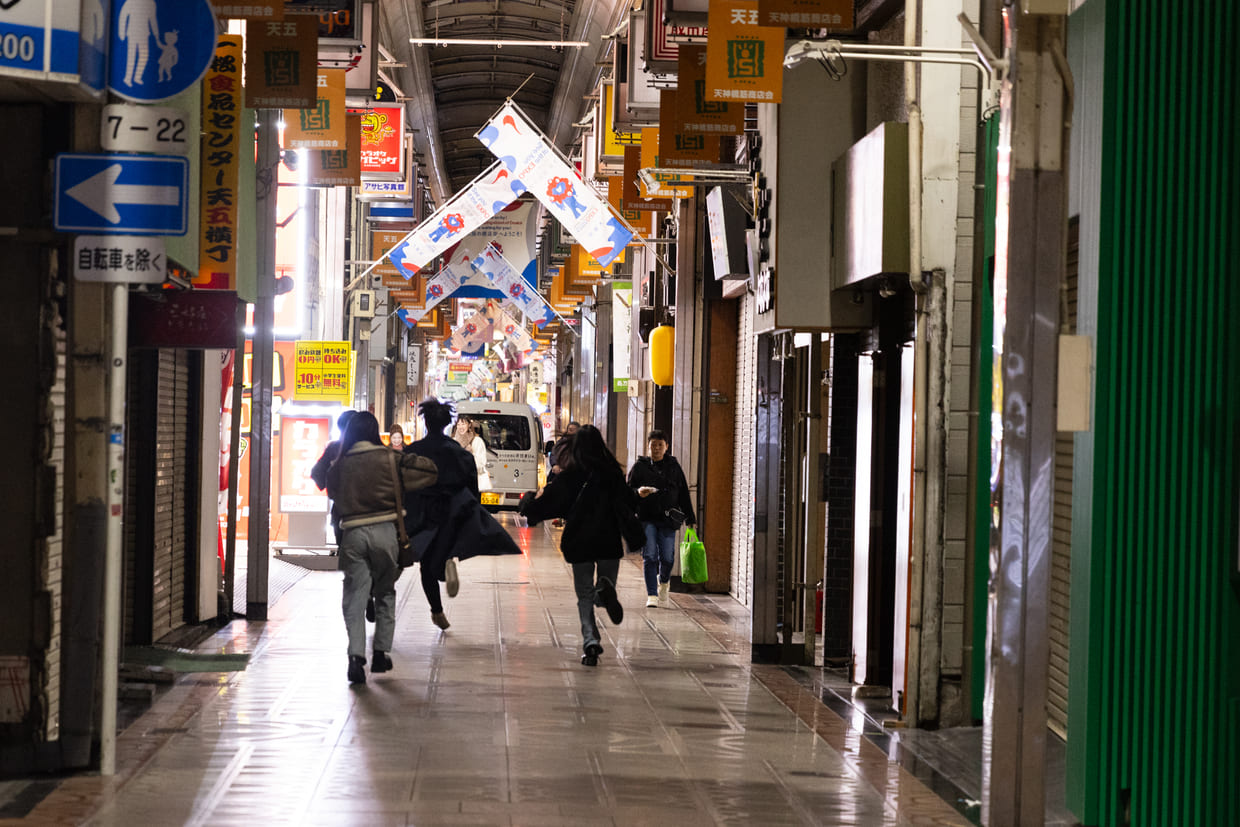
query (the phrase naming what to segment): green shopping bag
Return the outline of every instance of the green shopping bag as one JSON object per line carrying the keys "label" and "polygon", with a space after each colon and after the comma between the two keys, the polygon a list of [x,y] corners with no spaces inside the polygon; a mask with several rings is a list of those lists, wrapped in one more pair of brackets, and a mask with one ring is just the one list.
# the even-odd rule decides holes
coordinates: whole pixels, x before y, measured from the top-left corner
{"label": "green shopping bag", "polygon": [[705,583],[708,579],[707,568],[707,563],[704,545],[699,539],[693,528],[687,528],[683,539],[680,545],[681,565],[681,573],[682,581],[687,584]]}

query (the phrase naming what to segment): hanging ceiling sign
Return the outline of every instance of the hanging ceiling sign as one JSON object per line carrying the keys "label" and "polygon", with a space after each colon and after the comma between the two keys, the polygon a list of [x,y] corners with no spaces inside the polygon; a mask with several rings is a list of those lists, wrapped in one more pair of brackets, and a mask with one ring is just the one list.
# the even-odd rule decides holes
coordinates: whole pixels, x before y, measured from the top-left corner
{"label": "hanging ceiling sign", "polygon": [[348,113],[361,117],[360,168],[364,179],[401,181],[405,175],[404,128],[404,107],[398,104],[389,106],[376,104],[364,109],[348,109]]}
{"label": "hanging ceiling sign", "polygon": [[723,135],[741,135],[744,131],[744,104],[739,102],[728,103],[709,99],[706,94],[706,73],[707,51],[706,46],[686,44],[680,48],[678,83],[676,93],[678,125],[686,133],[699,133]]}
{"label": "hanging ceiling sign", "polygon": [[707,44],[706,82],[705,99],[716,101],[781,103],[785,28],[759,25],[758,0],[710,0],[710,23],[715,35]]}
{"label": "hanging ceiling sign", "polygon": [[691,96],[691,90],[665,89],[661,93],[659,140],[659,165],[663,167],[698,168],[716,166],[721,160],[721,135],[688,131],[685,126],[685,108],[680,105],[680,98]]}
{"label": "hanging ceiling sign", "polygon": [[137,102],[158,102],[175,96],[193,87],[205,74],[215,55],[217,32],[215,17],[207,0],[112,0],[108,88],[120,97]]}
{"label": "hanging ceiling sign", "polygon": [[224,19],[244,19],[250,21],[278,21],[283,19],[284,13],[284,3],[280,0],[270,0],[266,3],[246,4],[228,1],[211,0],[210,5],[217,18]]}
{"label": "hanging ceiling sign", "polygon": [[822,28],[837,32],[850,31],[855,27],[854,12],[854,0],[758,0],[759,20],[765,26],[803,28]]}
{"label": "hanging ceiling sign", "polygon": [[648,70],[657,73],[674,73],[677,69],[679,43],[707,43],[708,27],[700,24],[690,25],[672,22],[668,16],[668,0],[651,0],[650,7],[647,18],[647,47],[646,61]]}
{"label": "hanging ceiling sign", "polygon": [[347,149],[347,125],[345,108],[345,72],[338,69],[321,69],[317,71],[316,86],[317,95],[315,108],[306,109],[285,109],[284,114],[285,127],[283,142],[285,148],[326,149]]}
{"label": "hanging ceiling sign", "polygon": [[316,25],[312,17],[291,17],[286,20],[248,25],[245,46],[245,104],[247,108],[311,109],[317,105],[317,46]]}

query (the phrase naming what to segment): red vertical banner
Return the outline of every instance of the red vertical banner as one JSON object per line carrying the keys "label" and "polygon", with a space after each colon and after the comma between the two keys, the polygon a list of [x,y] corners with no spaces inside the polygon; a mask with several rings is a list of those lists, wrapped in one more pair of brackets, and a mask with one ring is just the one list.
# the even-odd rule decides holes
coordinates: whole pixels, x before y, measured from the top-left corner
{"label": "red vertical banner", "polygon": [[214,59],[203,80],[200,191],[200,234],[198,271],[192,281],[196,288],[234,290],[236,283],[236,241],[238,208],[240,123],[242,86],[242,38],[237,35],[219,35]]}

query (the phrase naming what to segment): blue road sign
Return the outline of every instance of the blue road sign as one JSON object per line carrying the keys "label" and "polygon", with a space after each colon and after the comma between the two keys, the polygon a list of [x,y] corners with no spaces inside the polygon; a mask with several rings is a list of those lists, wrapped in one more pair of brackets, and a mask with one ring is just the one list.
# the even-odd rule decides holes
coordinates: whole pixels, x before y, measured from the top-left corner
{"label": "blue road sign", "polygon": [[112,22],[109,58],[109,89],[121,97],[138,102],[160,102],[181,93],[201,80],[213,59],[217,41],[216,22],[208,0],[112,0]]}
{"label": "blue road sign", "polygon": [[58,230],[67,231],[149,235],[184,235],[187,229],[188,161],[184,158],[144,155],[85,155],[61,154],[56,157],[56,195],[53,226]]}
{"label": "blue road sign", "polygon": [[0,0],[0,74],[44,80],[51,74],[57,82],[70,82],[76,74],[80,83],[92,92],[103,90],[106,56],[109,0],[83,0],[79,3],[50,0]]}

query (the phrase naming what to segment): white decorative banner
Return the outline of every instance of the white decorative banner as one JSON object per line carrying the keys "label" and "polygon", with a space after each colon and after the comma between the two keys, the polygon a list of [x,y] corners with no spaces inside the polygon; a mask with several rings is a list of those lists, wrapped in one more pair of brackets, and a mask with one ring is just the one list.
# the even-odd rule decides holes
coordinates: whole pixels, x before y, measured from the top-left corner
{"label": "white decorative banner", "polygon": [[473,260],[472,264],[475,269],[487,277],[520,311],[526,318],[531,319],[541,326],[554,317],[554,312],[542,296],[530,286],[502,254],[496,245],[490,243],[484,251]]}
{"label": "white decorative banner", "polygon": [[423,222],[386,254],[408,280],[422,267],[484,223],[522,194],[523,189],[513,189],[510,172],[498,161],[450,201]]}
{"label": "white decorative banner", "polygon": [[466,353],[471,353],[478,350],[493,339],[494,331],[494,323],[487,311],[479,311],[464,321],[455,328],[448,344],[450,348]]}
{"label": "white decorative banner", "polygon": [[584,183],[575,170],[528,122],[513,102],[506,103],[476,136],[500,159],[499,164],[508,172],[512,190],[530,191],[583,247],[603,266],[610,264],[631,240],[633,234],[612,211],[607,201]]}
{"label": "white decorative banner", "polygon": [[504,336],[506,340],[522,353],[528,353],[532,350],[534,345],[532,337],[522,324],[517,322],[508,313],[500,310],[497,327]]}

